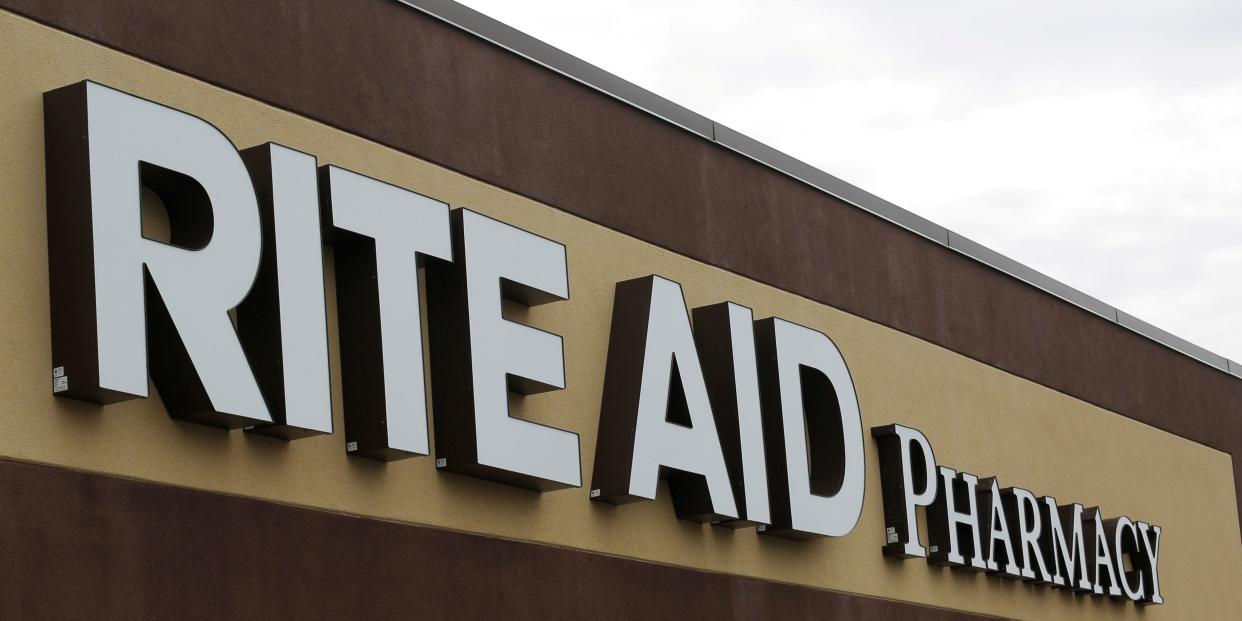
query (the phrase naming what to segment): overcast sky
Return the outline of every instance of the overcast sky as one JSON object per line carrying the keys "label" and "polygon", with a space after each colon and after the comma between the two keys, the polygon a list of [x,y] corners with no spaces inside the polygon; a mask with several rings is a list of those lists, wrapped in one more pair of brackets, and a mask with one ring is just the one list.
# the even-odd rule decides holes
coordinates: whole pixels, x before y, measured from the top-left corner
{"label": "overcast sky", "polygon": [[695,1],[466,0],[465,4],[648,89],[896,203],[1164,329],[1236,361],[1242,359],[1242,134],[1242,2],[1185,0],[1162,2],[937,1]]}

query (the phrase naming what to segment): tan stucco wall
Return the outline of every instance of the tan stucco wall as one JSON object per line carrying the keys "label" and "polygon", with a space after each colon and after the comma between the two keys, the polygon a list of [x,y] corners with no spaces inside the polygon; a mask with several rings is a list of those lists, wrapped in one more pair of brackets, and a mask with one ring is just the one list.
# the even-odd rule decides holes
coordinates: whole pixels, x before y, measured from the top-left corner
{"label": "tan stucco wall", "polygon": [[[0,456],[408,522],[482,533],[983,613],[1026,618],[1228,618],[1242,608],[1242,556],[1230,456],[1114,414],[888,328],[694,261],[398,152],[6,13],[0,13],[0,189],[0,262],[5,272],[0,284]],[[588,501],[586,488],[540,494],[435,471],[431,457],[384,464],[345,457],[337,384],[336,434],[289,443],[171,421],[155,397],[101,408],[51,396],[41,97],[44,91],[89,78],[203,117],[222,129],[241,148],[271,140],[460,207],[469,207],[567,244],[572,299],[531,310],[532,325],[564,335],[568,390],[527,399],[518,415],[580,433],[584,481],[590,481],[614,282],[655,272],[682,283],[690,306],[731,300],[753,307],[758,317],[774,315],[824,331],[838,344],[856,381],[865,427],[898,422],[926,432],[941,463],[1071,501],[1100,505],[1107,516],[1122,514],[1162,525],[1161,582],[1167,605],[1140,611],[1134,606],[927,566],[923,561],[890,562],[880,555],[883,526],[875,448],[869,437],[866,503],[860,523],[848,538],[802,542],[782,541],[677,521],[667,499],[613,508]],[[330,325],[334,318],[334,298],[329,294]]]}

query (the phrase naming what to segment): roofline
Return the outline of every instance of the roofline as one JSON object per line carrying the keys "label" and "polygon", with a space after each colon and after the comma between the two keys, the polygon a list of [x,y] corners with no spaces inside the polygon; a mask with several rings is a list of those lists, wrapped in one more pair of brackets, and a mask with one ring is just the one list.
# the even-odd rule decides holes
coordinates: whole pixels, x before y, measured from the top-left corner
{"label": "roofline", "polygon": [[1242,365],[1134,317],[1106,303],[843,180],[671,101],[453,0],[396,0],[401,3],[509,51],[554,72],[746,157],[873,215],[883,219],[1177,352],[1238,378],[1242,378]]}

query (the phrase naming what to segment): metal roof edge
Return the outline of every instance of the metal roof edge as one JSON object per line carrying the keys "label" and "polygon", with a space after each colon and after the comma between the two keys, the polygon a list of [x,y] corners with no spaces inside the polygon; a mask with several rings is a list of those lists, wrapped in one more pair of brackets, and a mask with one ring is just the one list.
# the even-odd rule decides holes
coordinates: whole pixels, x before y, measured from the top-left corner
{"label": "metal roof edge", "polygon": [[573,80],[707,139],[712,140],[712,121],[703,116],[531,36],[459,3],[449,0],[396,0],[404,4],[485,40]]}
{"label": "metal roof edge", "polygon": [[1221,356],[1154,326],[1122,311],[1118,311],[1118,321],[1119,325],[1159,343],[1169,348],[1207,364],[1227,373],[1231,373],[1227,359]]}
{"label": "metal roof edge", "polygon": [[1106,303],[982,245],[950,230],[948,247],[958,252],[988,266],[1112,322],[1117,322],[1119,310]]}
{"label": "metal roof edge", "polygon": [[871,213],[942,245],[948,245],[948,231],[943,227],[817,168],[723,125],[716,123],[714,127],[715,142],[777,171],[801,181],[850,204]]}

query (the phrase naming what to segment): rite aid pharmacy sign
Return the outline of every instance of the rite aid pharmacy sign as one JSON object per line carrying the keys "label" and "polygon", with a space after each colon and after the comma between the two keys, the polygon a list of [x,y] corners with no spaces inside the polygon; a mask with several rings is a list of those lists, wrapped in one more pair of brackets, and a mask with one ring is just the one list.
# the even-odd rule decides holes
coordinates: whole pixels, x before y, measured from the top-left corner
{"label": "rite aid pharmacy sign", "polygon": [[[85,81],[44,94],[53,357],[52,388],[57,396],[105,404],[147,396],[150,377],[173,418],[291,440],[333,432],[323,244],[333,249],[345,428],[343,450],[359,458],[390,460],[426,455],[434,432],[436,468],[542,492],[583,486],[578,434],[511,416],[510,397],[565,389],[565,362],[561,337],[506,318],[501,304],[551,305],[570,297],[565,245],[497,220],[334,166],[319,166],[315,156],[270,143],[241,150],[203,119],[95,83]],[[777,317],[755,318],[750,308],[728,301],[688,310],[679,283],[655,275],[616,283],[593,475],[583,499],[615,504],[653,500],[660,480],[666,480],[678,518],[794,539],[848,536],[861,516],[866,479],[865,438],[855,387],[845,360],[828,335]],[[1098,508],[1058,500],[938,464],[927,436],[897,424],[869,430],[879,454],[886,532],[882,553],[1144,604],[1162,604],[1158,571],[1161,527],[1124,516],[1104,518]],[[143,236],[142,192],[155,193],[168,211],[171,235],[161,241]],[[927,541],[920,540],[916,508],[924,507]]]}

